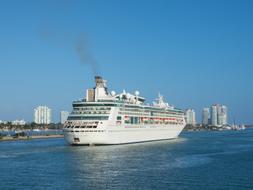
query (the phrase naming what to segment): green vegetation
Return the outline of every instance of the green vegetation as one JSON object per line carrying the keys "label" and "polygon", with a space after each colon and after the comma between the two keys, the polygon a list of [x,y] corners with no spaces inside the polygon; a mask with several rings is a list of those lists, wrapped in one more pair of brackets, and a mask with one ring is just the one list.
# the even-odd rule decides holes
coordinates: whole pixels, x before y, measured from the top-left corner
{"label": "green vegetation", "polygon": [[220,127],[207,125],[205,126],[201,124],[191,125],[187,124],[184,129],[186,131],[198,131],[209,130],[216,131],[220,129]]}
{"label": "green vegetation", "polygon": [[[62,129],[63,125],[59,123],[43,124],[37,124],[33,122],[32,123],[28,123],[24,125],[14,125],[10,122],[6,122],[8,123],[1,123],[0,126],[0,130],[26,130],[41,129],[39,130],[48,129]],[[1,135],[0,133],[0,137],[1,139]]]}

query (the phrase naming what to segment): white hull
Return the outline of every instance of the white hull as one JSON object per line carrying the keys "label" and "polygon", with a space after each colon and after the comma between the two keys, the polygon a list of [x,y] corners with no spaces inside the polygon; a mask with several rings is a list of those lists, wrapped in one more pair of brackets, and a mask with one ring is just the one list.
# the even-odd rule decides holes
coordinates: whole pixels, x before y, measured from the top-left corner
{"label": "white hull", "polygon": [[137,90],[134,95],[124,91],[120,94],[116,95],[115,92],[109,93],[106,86],[106,81],[99,76],[95,76],[96,87],[93,89],[87,89],[86,98],[84,99],[73,102],[73,110],[64,125],[64,135],[67,142],[73,145],[98,145],[121,144],[142,142],[149,141],[153,141],[177,138],[180,133],[183,129],[185,125],[184,113],[182,110],[175,108],[164,101],[162,96],[160,94],[157,102],[153,102],[154,105],[144,104],[145,98],[139,96],[139,92]]}
{"label": "white hull", "polygon": [[113,129],[103,130],[103,132],[69,132],[65,131],[64,134],[65,139],[69,144],[76,145],[101,145],[120,144],[133,143],[149,141],[153,141],[170,139],[177,138],[180,133],[184,127],[185,126],[180,126],[176,125],[178,126],[171,126],[151,127],[135,128]]}

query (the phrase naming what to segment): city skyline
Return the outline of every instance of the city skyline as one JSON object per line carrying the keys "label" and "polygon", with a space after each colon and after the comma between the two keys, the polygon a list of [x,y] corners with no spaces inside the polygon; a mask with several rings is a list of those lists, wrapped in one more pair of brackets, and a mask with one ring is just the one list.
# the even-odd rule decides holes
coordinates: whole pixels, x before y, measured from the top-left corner
{"label": "city skyline", "polygon": [[[219,104],[213,104],[209,107],[204,107],[201,114],[196,114],[194,109],[192,108],[188,108],[184,110],[186,123],[187,124],[191,125],[202,124],[206,126],[209,125],[220,126],[229,124],[230,125],[235,124],[233,123],[229,123],[228,120],[228,111],[227,106]],[[58,114],[58,115],[57,119],[53,120],[52,119],[52,113],[53,113],[52,109],[47,106],[38,106],[38,107],[34,109],[34,116],[33,121],[28,121],[28,123],[34,122],[36,113],[37,110],[41,108],[43,109],[45,108],[50,110],[50,122],[53,123],[59,123],[63,124],[67,119],[70,113],[70,112],[65,110],[61,110]],[[22,119],[16,119],[12,121],[10,120],[6,121],[0,120],[0,123],[9,122],[19,123],[23,123],[27,122]],[[202,119],[198,121],[196,120],[197,116]],[[214,106],[215,113],[212,113],[212,109]],[[212,121],[213,117],[214,114],[215,116],[215,121]]]}
{"label": "city skyline", "polygon": [[[131,92],[140,91],[140,95],[148,98],[147,102],[152,102],[160,91],[169,103],[183,109],[194,108],[197,116],[197,121],[201,122],[202,107],[218,102],[230,107],[228,108],[230,124],[235,116],[237,123],[252,124],[253,90],[251,86],[253,68],[252,41],[253,26],[250,24],[253,17],[251,9],[253,2],[249,1],[179,1],[125,1],[121,2],[113,1],[77,1],[69,2],[47,1],[35,2],[31,1],[14,3],[3,0],[0,4],[1,37],[0,35],[0,68],[2,72],[0,78],[2,89],[0,104],[0,120],[14,120],[18,118],[23,118],[27,121],[33,121],[33,108],[40,104],[50,106],[53,110],[54,121],[58,121],[58,115],[61,110],[71,110],[71,101],[85,97],[85,89],[93,87],[94,73],[99,74],[110,81],[109,90],[114,90],[118,93],[125,89]],[[92,68],[91,64],[80,64],[80,58],[73,43],[79,40],[83,34],[87,39],[87,45],[91,55],[98,68]]]}
{"label": "city skyline", "polygon": [[207,108],[208,107],[203,108],[202,113],[202,124],[205,126],[209,125],[214,126],[222,126],[230,124],[235,124],[233,123],[229,123],[228,120],[229,116],[228,115],[228,110],[227,106],[219,104],[214,104]]}

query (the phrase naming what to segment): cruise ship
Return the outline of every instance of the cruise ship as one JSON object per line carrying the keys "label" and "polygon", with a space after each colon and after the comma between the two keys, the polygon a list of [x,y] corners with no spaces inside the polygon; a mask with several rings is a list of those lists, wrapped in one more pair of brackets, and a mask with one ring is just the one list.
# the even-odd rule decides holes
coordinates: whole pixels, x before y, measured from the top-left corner
{"label": "cruise ship", "polygon": [[104,145],[121,144],[142,142],[162,140],[177,138],[180,133],[183,129],[185,125],[185,116],[183,111],[172,106],[165,102],[161,95],[151,104],[145,104],[145,98],[141,97],[138,91],[132,94],[124,92],[126,91],[124,89],[122,93],[117,94],[113,91],[109,93],[106,85],[106,81],[100,76],[96,76],[95,79],[96,86],[92,89],[87,89],[86,96],[85,98],[77,101],[73,101],[73,110],[64,124],[63,132],[65,140],[72,145]]}

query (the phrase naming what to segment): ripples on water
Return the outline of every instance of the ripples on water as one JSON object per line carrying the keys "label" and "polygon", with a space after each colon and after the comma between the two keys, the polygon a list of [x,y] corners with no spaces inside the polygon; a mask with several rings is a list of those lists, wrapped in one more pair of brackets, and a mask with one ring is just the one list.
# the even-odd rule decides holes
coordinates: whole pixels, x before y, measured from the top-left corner
{"label": "ripples on water", "polygon": [[94,146],[90,147],[86,146],[68,146],[63,139],[54,139],[25,141],[5,142],[0,142],[0,189],[113,189],[253,189],[253,130],[248,130],[244,131],[208,132],[184,132],[179,139],[165,141],[133,144],[113,146]]}

